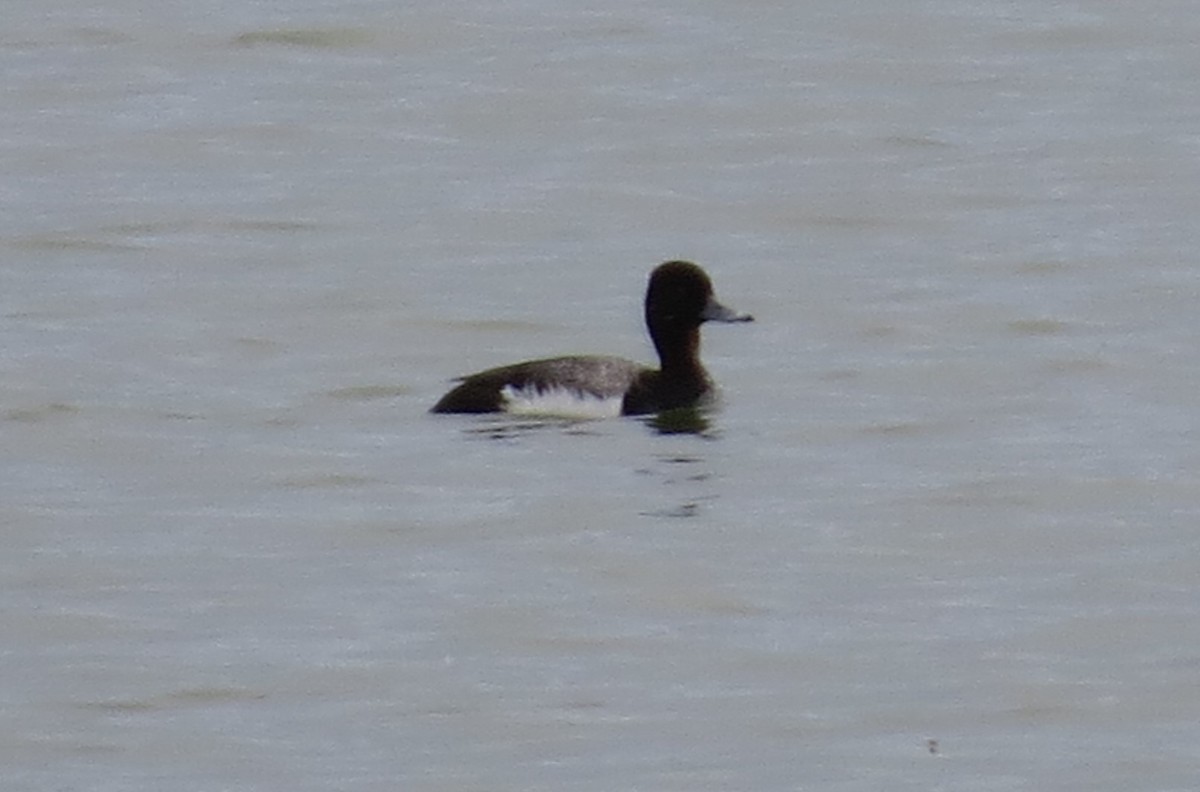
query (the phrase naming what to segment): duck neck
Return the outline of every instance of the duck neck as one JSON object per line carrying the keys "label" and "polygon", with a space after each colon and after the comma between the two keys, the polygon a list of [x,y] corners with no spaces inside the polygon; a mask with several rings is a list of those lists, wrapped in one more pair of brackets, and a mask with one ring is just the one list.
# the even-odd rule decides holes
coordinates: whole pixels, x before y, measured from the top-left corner
{"label": "duck neck", "polygon": [[699,325],[683,328],[673,327],[657,335],[654,340],[662,371],[675,377],[702,379],[706,376],[699,360],[700,334]]}

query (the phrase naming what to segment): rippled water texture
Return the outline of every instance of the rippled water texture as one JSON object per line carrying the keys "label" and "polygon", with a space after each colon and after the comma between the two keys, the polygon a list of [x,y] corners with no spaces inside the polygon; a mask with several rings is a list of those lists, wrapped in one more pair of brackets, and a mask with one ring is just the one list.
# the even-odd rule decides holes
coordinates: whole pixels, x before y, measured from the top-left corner
{"label": "rippled water texture", "polygon": [[[1052,790],[1190,790],[1200,776],[1200,667],[1197,294],[1200,17],[1187,2],[655,3],[309,3],[9,3],[0,35],[0,339],[0,761],[7,790]],[[649,270],[670,257],[705,265],[723,301],[758,318],[756,324],[705,328],[704,357],[725,398],[713,413],[580,423],[427,414],[454,375],[532,357],[595,352],[652,361],[639,305]]]}

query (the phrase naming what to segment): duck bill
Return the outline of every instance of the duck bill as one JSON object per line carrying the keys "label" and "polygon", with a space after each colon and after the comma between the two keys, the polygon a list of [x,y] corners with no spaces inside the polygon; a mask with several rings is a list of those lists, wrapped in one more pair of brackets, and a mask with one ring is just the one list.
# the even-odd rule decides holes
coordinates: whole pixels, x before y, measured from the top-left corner
{"label": "duck bill", "polygon": [[748,314],[740,314],[716,301],[715,299],[710,298],[701,313],[700,317],[702,321],[735,322],[748,322],[753,321],[753,317]]}

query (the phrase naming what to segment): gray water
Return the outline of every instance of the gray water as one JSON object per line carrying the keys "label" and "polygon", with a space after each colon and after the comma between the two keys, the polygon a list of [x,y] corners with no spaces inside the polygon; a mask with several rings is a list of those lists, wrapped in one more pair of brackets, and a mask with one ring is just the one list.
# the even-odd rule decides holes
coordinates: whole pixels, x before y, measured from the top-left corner
{"label": "gray water", "polygon": [[[5,790],[1194,790],[1200,782],[1200,499],[1197,211],[1200,207],[1200,16],[1191,2],[617,3],[589,8],[548,2],[62,3],[5,3],[0,42],[0,339],[0,762]],[[659,261],[680,256],[706,266],[723,301],[759,317],[755,325],[706,327],[704,356],[725,400],[696,432],[670,433],[641,420],[536,423],[426,413],[454,375],[531,357],[591,351],[652,360],[639,315],[646,274]]]}

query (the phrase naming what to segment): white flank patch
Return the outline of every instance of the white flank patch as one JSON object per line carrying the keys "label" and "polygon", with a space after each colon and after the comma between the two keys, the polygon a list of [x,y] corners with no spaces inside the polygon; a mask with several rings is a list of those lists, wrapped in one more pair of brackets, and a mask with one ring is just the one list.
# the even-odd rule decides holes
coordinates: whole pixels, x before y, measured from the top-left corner
{"label": "white flank patch", "polygon": [[574,389],[552,388],[541,392],[535,387],[518,388],[507,384],[501,391],[504,411],[512,414],[583,418],[592,419],[620,416],[623,396],[601,397]]}

